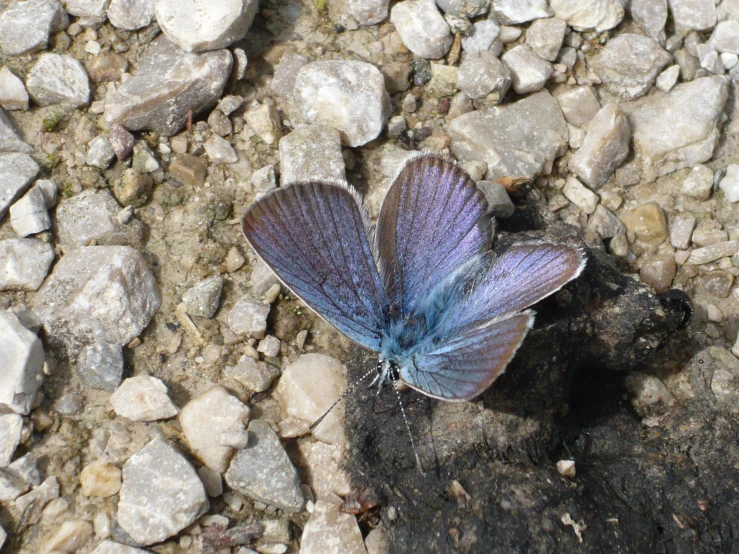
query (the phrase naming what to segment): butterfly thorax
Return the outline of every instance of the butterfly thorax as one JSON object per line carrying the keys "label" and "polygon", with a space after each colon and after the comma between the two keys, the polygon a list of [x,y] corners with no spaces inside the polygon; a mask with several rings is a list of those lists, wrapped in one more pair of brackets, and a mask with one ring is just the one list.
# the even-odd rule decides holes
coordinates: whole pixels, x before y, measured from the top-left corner
{"label": "butterfly thorax", "polygon": [[430,338],[432,329],[429,328],[429,321],[426,314],[417,314],[405,317],[398,313],[394,313],[381,340],[380,357],[402,367],[405,360],[424,349]]}

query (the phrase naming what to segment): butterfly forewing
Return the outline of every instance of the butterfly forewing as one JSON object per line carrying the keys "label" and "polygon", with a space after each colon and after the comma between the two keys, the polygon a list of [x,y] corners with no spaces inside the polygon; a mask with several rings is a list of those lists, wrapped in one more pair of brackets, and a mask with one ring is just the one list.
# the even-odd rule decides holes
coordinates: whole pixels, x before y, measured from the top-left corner
{"label": "butterfly forewing", "polygon": [[413,159],[404,166],[390,188],[382,205],[377,226],[377,243],[380,265],[391,305],[403,315],[411,315],[427,298],[433,288],[471,257],[488,249],[492,239],[492,232],[485,199],[469,176],[452,163],[433,156],[424,156]]}
{"label": "butterfly forewing", "polygon": [[520,313],[507,314],[466,330],[444,342],[439,348],[428,353],[415,355],[400,368],[400,377],[411,387],[429,396],[447,401],[461,401],[470,400],[484,391],[500,376],[520,345],[533,322],[533,315],[529,311]]}
{"label": "butterfly forewing", "polygon": [[378,351],[388,302],[372,254],[363,217],[355,197],[343,186],[319,183],[294,184],[278,190],[254,204],[243,217],[242,226],[244,236],[258,254],[286,285],[312,309],[352,340],[372,350]]}

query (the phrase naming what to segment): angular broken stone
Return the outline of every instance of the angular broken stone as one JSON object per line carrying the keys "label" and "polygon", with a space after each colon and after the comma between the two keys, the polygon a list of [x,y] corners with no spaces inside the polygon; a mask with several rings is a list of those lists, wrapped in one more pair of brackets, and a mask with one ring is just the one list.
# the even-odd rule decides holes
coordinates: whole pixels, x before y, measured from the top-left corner
{"label": "angular broken stone", "polygon": [[13,238],[0,241],[0,291],[7,290],[21,290],[34,291],[38,289],[46,276],[55,257],[53,245],[36,239]]}
{"label": "angular broken stone", "polygon": [[60,244],[70,246],[74,248],[87,245],[93,241],[100,245],[135,245],[142,239],[143,229],[141,222],[134,218],[130,219],[126,224],[121,223],[118,217],[122,208],[107,190],[88,189],[73,197],[62,202],[56,210],[57,227]]}
{"label": "angular broken stone", "polygon": [[266,422],[252,419],[247,430],[249,435],[248,443],[244,449],[238,451],[232,460],[228,470],[225,474],[225,480],[232,489],[263,503],[291,512],[298,512],[303,508],[304,500],[297,472],[286,453],[277,435]]}
{"label": "angular broken stone", "polygon": [[20,237],[24,237],[42,232],[51,228],[51,221],[46,206],[45,198],[41,189],[33,186],[24,196],[18,200],[10,207],[11,225],[16,234]]}
{"label": "angular broken stone", "polygon": [[155,16],[155,8],[156,0],[111,0],[107,10],[107,17],[112,25],[117,28],[131,31],[140,29],[149,25]]}
{"label": "angular broken stone", "polygon": [[179,411],[168,397],[166,385],[159,379],[146,375],[139,375],[125,380],[108,399],[117,414],[133,421],[154,421],[162,419],[168,419],[177,415]]}
{"label": "angular broken stone", "polygon": [[232,447],[225,443],[221,435],[238,433],[243,435],[243,443],[248,444],[247,434],[245,428],[249,418],[250,410],[235,397],[229,394],[226,389],[220,386],[216,386],[205,393],[195,398],[183,407],[179,415],[180,426],[191,452],[210,469],[218,473],[223,473],[228,467],[228,463],[234,451]]}
{"label": "angular broken stone", "polygon": [[488,204],[488,213],[497,218],[506,218],[512,216],[515,210],[515,207],[508,194],[504,186],[495,182],[481,180],[477,182],[477,186],[484,194]]}
{"label": "angular broken stone", "polygon": [[565,21],[557,17],[543,19],[536,19],[530,26],[526,32],[526,44],[530,46],[538,56],[545,60],[552,62],[556,60],[563,42],[567,25]]}
{"label": "angular broken stone", "polygon": [[739,21],[732,19],[719,22],[716,26],[709,40],[709,44],[716,50],[721,53],[728,53],[739,54]]}
{"label": "angular broken stone", "polygon": [[[485,177],[491,180],[507,177],[524,176],[530,178],[549,173],[555,158],[564,153],[568,144],[568,128],[558,103],[548,91],[544,90],[511,104],[468,113],[460,116],[451,121],[447,128],[451,141],[451,150],[460,161],[472,160],[485,161],[489,167]],[[522,157],[520,152],[526,152],[528,156]]]}
{"label": "angular broken stone", "polygon": [[96,136],[88,145],[88,151],[85,164],[97,167],[104,170],[108,168],[116,154],[109,140],[103,136]]}
{"label": "angular broken stone", "polygon": [[604,185],[628,155],[631,136],[630,127],[627,119],[617,104],[610,103],[600,110],[590,123],[588,127],[588,131],[582,146],[571,158],[569,166],[586,185],[596,189]]}
{"label": "angular broken stone", "polygon": [[488,51],[492,46],[500,31],[500,26],[492,20],[483,20],[474,23],[471,32],[466,36],[461,39],[462,48],[466,55],[471,55],[483,51]]}
{"label": "angular broken stone", "polygon": [[24,327],[13,312],[0,310],[0,355],[3,361],[3,377],[0,381],[0,409],[23,415],[27,415],[30,411],[35,395],[43,380],[43,366],[45,359],[44,351],[41,342],[36,335]]}
{"label": "angular broken stone", "polygon": [[9,110],[28,110],[29,98],[23,82],[4,65],[0,70],[0,107]]}
{"label": "angular broken stone", "polygon": [[631,0],[629,8],[632,18],[643,31],[650,37],[662,45],[664,45],[666,38],[665,29],[668,13],[667,0]]}
{"label": "angular broken stone", "polygon": [[223,286],[223,277],[216,275],[198,283],[188,290],[183,296],[183,300],[187,314],[194,317],[198,317],[213,318],[218,307]]}
{"label": "angular broken stone", "polygon": [[0,153],[0,218],[2,218],[9,206],[26,191],[39,171],[39,167],[32,157],[26,154],[14,152]]}
{"label": "angular broken stone", "polygon": [[157,0],[156,5],[156,14],[157,22],[170,40],[187,52],[198,52],[225,48],[235,42],[244,38],[258,9],[258,0],[232,0],[224,2],[211,2],[207,0]]}
{"label": "angular broken stone", "polygon": [[712,262],[721,258],[730,257],[739,253],[739,241],[724,241],[700,248],[694,249],[691,253],[688,259],[688,263],[696,265],[700,265]]}
{"label": "angular broken stone", "polygon": [[226,370],[228,376],[242,384],[248,389],[257,393],[262,392],[268,389],[276,378],[280,375],[279,369],[271,365],[248,356],[242,356],[236,365]]}
{"label": "angular broken stone", "polygon": [[662,175],[709,160],[719,139],[724,107],[728,98],[729,89],[726,79],[720,76],[712,76],[677,85],[669,94],[659,92],[637,101],[620,105],[631,125],[635,149],[642,162],[643,177],[649,182]]}
{"label": "angular broken stone", "polygon": [[552,14],[547,5],[547,0],[492,0],[491,5],[491,13],[496,16],[496,20],[505,25],[516,25],[537,19],[551,17]]}
{"label": "angular broken stone", "polygon": [[670,241],[673,247],[684,250],[690,246],[691,239],[696,223],[696,219],[693,215],[687,214],[678,214],[670,221]]}
{"label": "angular broken stone", "polygon": [[247,110],[244,114],[244,118],[255,133],[266,143],[271,145],[278,141],[282,136],[282,128],[280,118],[274,105],[266,102],[261,104],[255,101]]}
{"label": "angular broken stone", "polygon": [[601,109],[600,103],[592,87],[588,86],[577,86],[557,93],[556,98],[559,103],[567,122],[576,127],[581,127],[590,122]]}
{"label": "angular broken stone", "polygon": [[624,3],[619,0],[551,0],[550,5],[556,16],[564,20],[577,31],[593,31],[602,32],[616,27],[624,18]]}
{"label": "angular broken stone", "polygon": [[593,214],[599,201],[599,197],[587,188],[574,177],[569,177],[562,191],[565,197],[587,214]]}
{"label": "angular broken stone", "polygon": [[122,161],[128,157],[133,152],[134,142],[134,136],[126,130],[122,125],[114,124],[111,128],[110,134],[108,140],[118,160]]}
{"label": "angular broken stone", "polygon": [[43,323],[49,338],[66,343],[71,340],[80,340],[88,344],[97,341],[126,345],[145,328],[161,304],[161,295],[155,279],[141,254],[135,249],[125,246],[91,246],[74,249],[61,259],[36,295],[34,310]]}
{"label": "angular broken stone", "polygon": [[313,125],[298,126],[291,133],[281,138],[279,143],[281,182],[282,186],[297,182],[317,181],[328,182],[345,180],[345,164],[341,147],[341,138],[338,131],[326,125],[317,124]]}
{"label": "angular broken stone", "polygon": [[640,35],[624,33],[608,41],[600,53],[595,56],[592,63],[593,70],[601,80],[605,89],[625,100],[632,100],[645,94],[659,73],[672,59],[670,54],[651,38]]}
{"label": "angular broken stone", "polygon": [[297,76],[293,93],[293,108],[300,120],[305,123],[321,123],[326,124],[338,130],[344,143],[352,147],[363,145],[379,136],[391,114],[390,98],[385,89],[384,78],[377,68],[366,62],[338,61],[316,61],[303,66]]}
{"label": "angular broken stone", "polygon": [[[21,139],[15,126],[2,107],[0,107],[0,152],[18,152],[28,154],[33,153],[33,148]],[[3,102],[0,97],[0,104]]]}
{"label": "angular broken stone", "polygon": [[713,190],[714,178],[714,174],[712,170],[703,164],[696,164],[690,171],[683,181],[681,188],[681,193],[700,200],[706,200],[710,197]]}
{"label": "angular broken stone", "polygon": [[123,480],[118,505],[117,520],[122,529],[138,543],[145,545],[161,542],[177,533],[194,522],[201,515],[206,512],[209,506],[205,489],[195,470],[181,454],[165,441],[157,438],[153,440],[137,453],[127,460],[123,467]]}
{"label": "angular broken stone", "polygon": [[81,384],[86,387],[114,392],[121,382],[124,362],[121,345],[101,342],[96,342],[85,347],[77,358],[77,371]]}
{"label": "angular broken stone", "polygon": [[229,141],[214,133],[203,145],[210,161],[214,164],[231,164],[238,161],[238,156],[235,150]]}
{"label": "angular broken stone", "polygon": [[0,15],[0,53],[10,56],[16,56],[29,53],[46,48],[50,35],[64,29],[69,25],[69,19],[64,9],[57,0],[26,0],[6,5]]}
{"label": "angular broken stone", "polygon": [[669,0],[670,9],[676,26],[681,27],[688,30],[703,31],[709,30],[715,26],[717,19],[716,12],[716,6],[714,2],[707,2],[703,0]]}
{"label": "angular broken stone", "polygon": [[355,19],[361,25],[373,25],[381,22],[387,17],[389,0],[347,0],[346,10],[348,15]]}
{"label": "angular broken stone", "polygon": [[301,537],[301,554],[366,554],[366,550],[356,517],[341,511],[338,504],[331,504],[323,500],[317,500],[310,518],[306,524]]}
{"label": "angular broken stone", "polygon": [[286,99],[290,99],[295,84],[295,80],[300,69],[310,61],[307,57],[301,55],[287,50],[282,56],[275,70],[273,78],[270,87],[277,96]]}
{"label": "angular broken stone", "polygon": [[76,107],[87,105],[89,101],[90,91],[88,75],[81,63],[71,56],[64,56],[54,53],[43,53],[38,59],[27,75],[26,82],[26,87],[30,96],[38,105],[43,106],[58,104],[65,106]]}
{"label": "angular broken stone", "polygon": [[71,15],[79,17],[82,25],[87,26],[91,26],[95,24],[99,24],[105,21],[106,11],[110,0],[65,0],[65,10]]}
{"label": "angular broken stone", "polygon": [[488,51],[482,51],[466,56],[459,68],[457,76],[457,87],[473,99],[486,99],[486,105],[493,105],[499,103],[503,98],[511,85],[511,73],[506,65]]}
{"label": "angular broken stone", "polygon": [[523,44],[515,47],[508,51],[501,57],[501,61],[507,66],[510,71],[514,90],[519,94],[524,94],[537,91],[542,88],[553,72],[552,64],[538,56],[528,44]]}
{"label": "angular broken stone", "polygon": [[609,239],[626,232],[625,226],[621,222],[614,214],[602,205],[598,204],[588,223],[588,228],[596,231],[601,239]]}
{"label": "angular broken stone", "polygon": [[453,38],[448,25],[439,11],[433,0],[405,0],[395,4],[391,10],[390,20],[407,48],[419,57],[429,59],[439,59],[446,55],[452,44]]}
{"label": "angular broken stone", "polygon": [[436,2],[440,9],[445,13],[460,17],[468,18],[473,18],[480,15],[484,15],[489,9],[490,0],[437,0]]}
{"label": "angular broken stone", "polygon": [[20,442],[23,423],[23,419],[20,415],[14,414],[4,414],[0,416],[0,468],[4,468],[8,466],[12,460],[14,452]]}
{"label": "angular broken stone", "polygon": [[193,54],[185,52],[162,35],[154,40],[144,52],[138,63],[136,74],[117,89],[107,95],[104,114],[106,122],[110,125],[118,123],[130,130],[152,129],[170,137],[184,127],[191,109],[194,114],[214,105],[222,93],[232,68],[232,55],[226,50]]}

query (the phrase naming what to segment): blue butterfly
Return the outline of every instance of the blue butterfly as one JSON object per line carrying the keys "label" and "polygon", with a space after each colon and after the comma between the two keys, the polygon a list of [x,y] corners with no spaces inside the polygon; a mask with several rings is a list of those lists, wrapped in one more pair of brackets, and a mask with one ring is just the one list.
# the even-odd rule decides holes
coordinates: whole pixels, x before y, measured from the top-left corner
{"label": "blue butterfly", "polygon": [[247,242],[293,293],[325,320],[356,343],[379,354],[380,382],[399,380],[429,397],[450,401],[468,401],[486,390],[503,372],[534,322],[534,313],[526,308],[555,292],[580,274],[586,262],[582,250],[569,245],[540,242],[516,243],[496,259],[491,250],[493,228],[484,197],[468,174],[450,161],[424,153],[413,157],[403,165],[384,199],[376,226],[372,226],[357,191],[344,182],[312,182],[295,184],[276,190],[255,203],[243,216],[242,229]]}

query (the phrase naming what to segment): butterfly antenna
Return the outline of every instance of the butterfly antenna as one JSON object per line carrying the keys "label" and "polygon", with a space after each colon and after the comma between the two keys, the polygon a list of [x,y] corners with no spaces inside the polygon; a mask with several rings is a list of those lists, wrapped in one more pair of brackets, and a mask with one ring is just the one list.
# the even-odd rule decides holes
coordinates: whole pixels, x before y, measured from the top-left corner
{"label": "butterfly antenna", "polygon": [[374,372],[376,371],[376,369],[372,369],[368,371],[357,380],[349,385],[347,389],[342,393],[320,417],[310,425],[309,430],[312,431],[322,422],[339,402],[340,402],[361,383]]}
{"label": "butterfly antenna", "polygon": [[396,386],[397,379],[392,371],[390,371],[389,375],[393,385],[392,388],[395,390],[399,405],[401,410],[402,416],[406,426],[418,468],[422,476],[426,476],[424,468],[417,450],[411,429],[401,398],[400,392]]}

